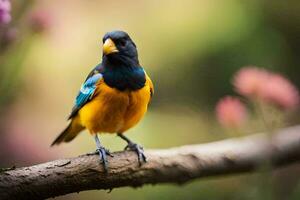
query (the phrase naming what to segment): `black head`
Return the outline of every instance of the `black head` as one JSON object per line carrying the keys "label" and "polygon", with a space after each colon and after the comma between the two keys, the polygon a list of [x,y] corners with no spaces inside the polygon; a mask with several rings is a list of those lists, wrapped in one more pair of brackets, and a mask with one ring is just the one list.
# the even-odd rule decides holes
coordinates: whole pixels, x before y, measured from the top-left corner
{"label": "black head", "polygon": [[124,63],[129,62],[132,64],[132,62],[136,62],[138,65],[138,55],[135,43],[132,40],[126,32],[122,31],[113,31],[105,34],[103,38],[103,58],[107,58],[109,60],[114,63],[118,63],[120,62],[124,64]]}

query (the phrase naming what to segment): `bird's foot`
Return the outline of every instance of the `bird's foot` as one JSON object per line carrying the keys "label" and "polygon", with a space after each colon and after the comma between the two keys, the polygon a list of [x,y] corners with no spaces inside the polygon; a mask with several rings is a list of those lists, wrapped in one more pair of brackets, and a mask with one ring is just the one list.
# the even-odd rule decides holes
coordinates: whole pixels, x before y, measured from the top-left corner
{"label": "bird's foot", "polygon": [[128,144],[125,148],[125,150],[131,150],[136,152],[138,156],[139,165],[141,166],[144,161],[146,163],[147,162],[146,157],[144,153],[143,147],[138,144],[134,143],[128,143]]}
{"label": "bird's foot", "polygon": [[102,163],[105,171],[108,172],[108,161],[107,156],[109,156],[113,157],[113,155],[109,152],[110,151],[104,148],[105,147],[101,147],[97,149],[95,153],[98,153],[100,158],[100,160]]}
{"label": "bird's foot", "polygon": [[[88,156],[89,156],[98,154],[99,152],[99,151],[97,148],[95,151],[84,154]],[[113,154],[112,155],[108,149],[104,149],[106,150],[106,154],[112,157],[114,157]]]}

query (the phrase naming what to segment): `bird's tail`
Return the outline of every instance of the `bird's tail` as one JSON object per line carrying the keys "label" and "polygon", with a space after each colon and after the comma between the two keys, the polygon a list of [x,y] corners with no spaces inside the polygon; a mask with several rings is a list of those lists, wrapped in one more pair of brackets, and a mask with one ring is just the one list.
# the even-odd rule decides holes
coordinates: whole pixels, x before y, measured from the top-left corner
{"label": "bird's tail", "polygon": [[64,142],[68,142],[74,139],[84,128],[84,127],[80,125],[78,116],[74,118],[73,118],[69,125],[61,132],[53,142],[51,145],[51,146],[60,144],[60,143]]}

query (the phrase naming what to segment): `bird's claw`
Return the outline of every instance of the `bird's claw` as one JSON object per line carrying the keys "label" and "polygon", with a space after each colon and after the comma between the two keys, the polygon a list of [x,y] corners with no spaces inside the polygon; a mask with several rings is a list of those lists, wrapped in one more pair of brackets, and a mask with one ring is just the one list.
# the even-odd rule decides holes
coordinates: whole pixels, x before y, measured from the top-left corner
{"label": "bird's claw", "polygon": [[131,150],[136,152],[138,156],[139,165],[141,166],[143,162],[147,162],[146,156],[145,156],[144,152],[143,147],[138,144],[134,143],[129,143],[125,148],[125,150]]}
{"label": "bird's claw", "polygon": [[[97,148],[95,151],[84,154],[88,156],[89,156],[98,154],[99,152],[99,151]],[[107,155],[111,156],[109,157],[114,157],[114,155],[110,153],[111,152],[107,149],[105,149]]]}
{"label": "bird's claw", "polygon": [[[101,148],[100,149],[105,149],[103,150],[107,153],[105,154],[111,157],[115,157],[114,156],[112,153],[111,154],[109,150],[103,147]],[[99,153],[99,149],[98,150],[97,148],[95,153]]]}
{"label": "bird's claw", "polygon": [[114,156],[109,152],[110,151],[104,148],[105,147],[101,147],[99,148],[95,151],[99,154],[100,160],[102,163],[105,171],[108,172],[108,164],[107,155],[111,156],[112,157]]}

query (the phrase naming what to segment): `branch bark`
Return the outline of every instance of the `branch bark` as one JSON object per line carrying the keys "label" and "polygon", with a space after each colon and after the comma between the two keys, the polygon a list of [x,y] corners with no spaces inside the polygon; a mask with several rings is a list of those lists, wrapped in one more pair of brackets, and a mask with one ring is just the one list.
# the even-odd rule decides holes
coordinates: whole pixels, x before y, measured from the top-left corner
{"label": "branch bark", "polygon": [[135,153],[127,151],[113,153],[114,157],[109,159],[109,172],[106,174],[99,162],[98,155],[84,155],[73,158],[57,160],[37,165],[10,170],[0,173],[0,199],[42,199],[86,190],[101,189],[111,189],[126,186],[138,187],[144,184],[171,183],[183,183],[196,178],[254,171],[261,164],[269,160],[274,167],[285,165],[300,161],[300,126],[296,126],[281,130],[279,133],[273,136],[271,142],[269,137],[263,134],[258,134],[236,139],[231,139],[205,144],[185,146],[163,150],[149,150],[145,152],[149,162],[139,167]]}

